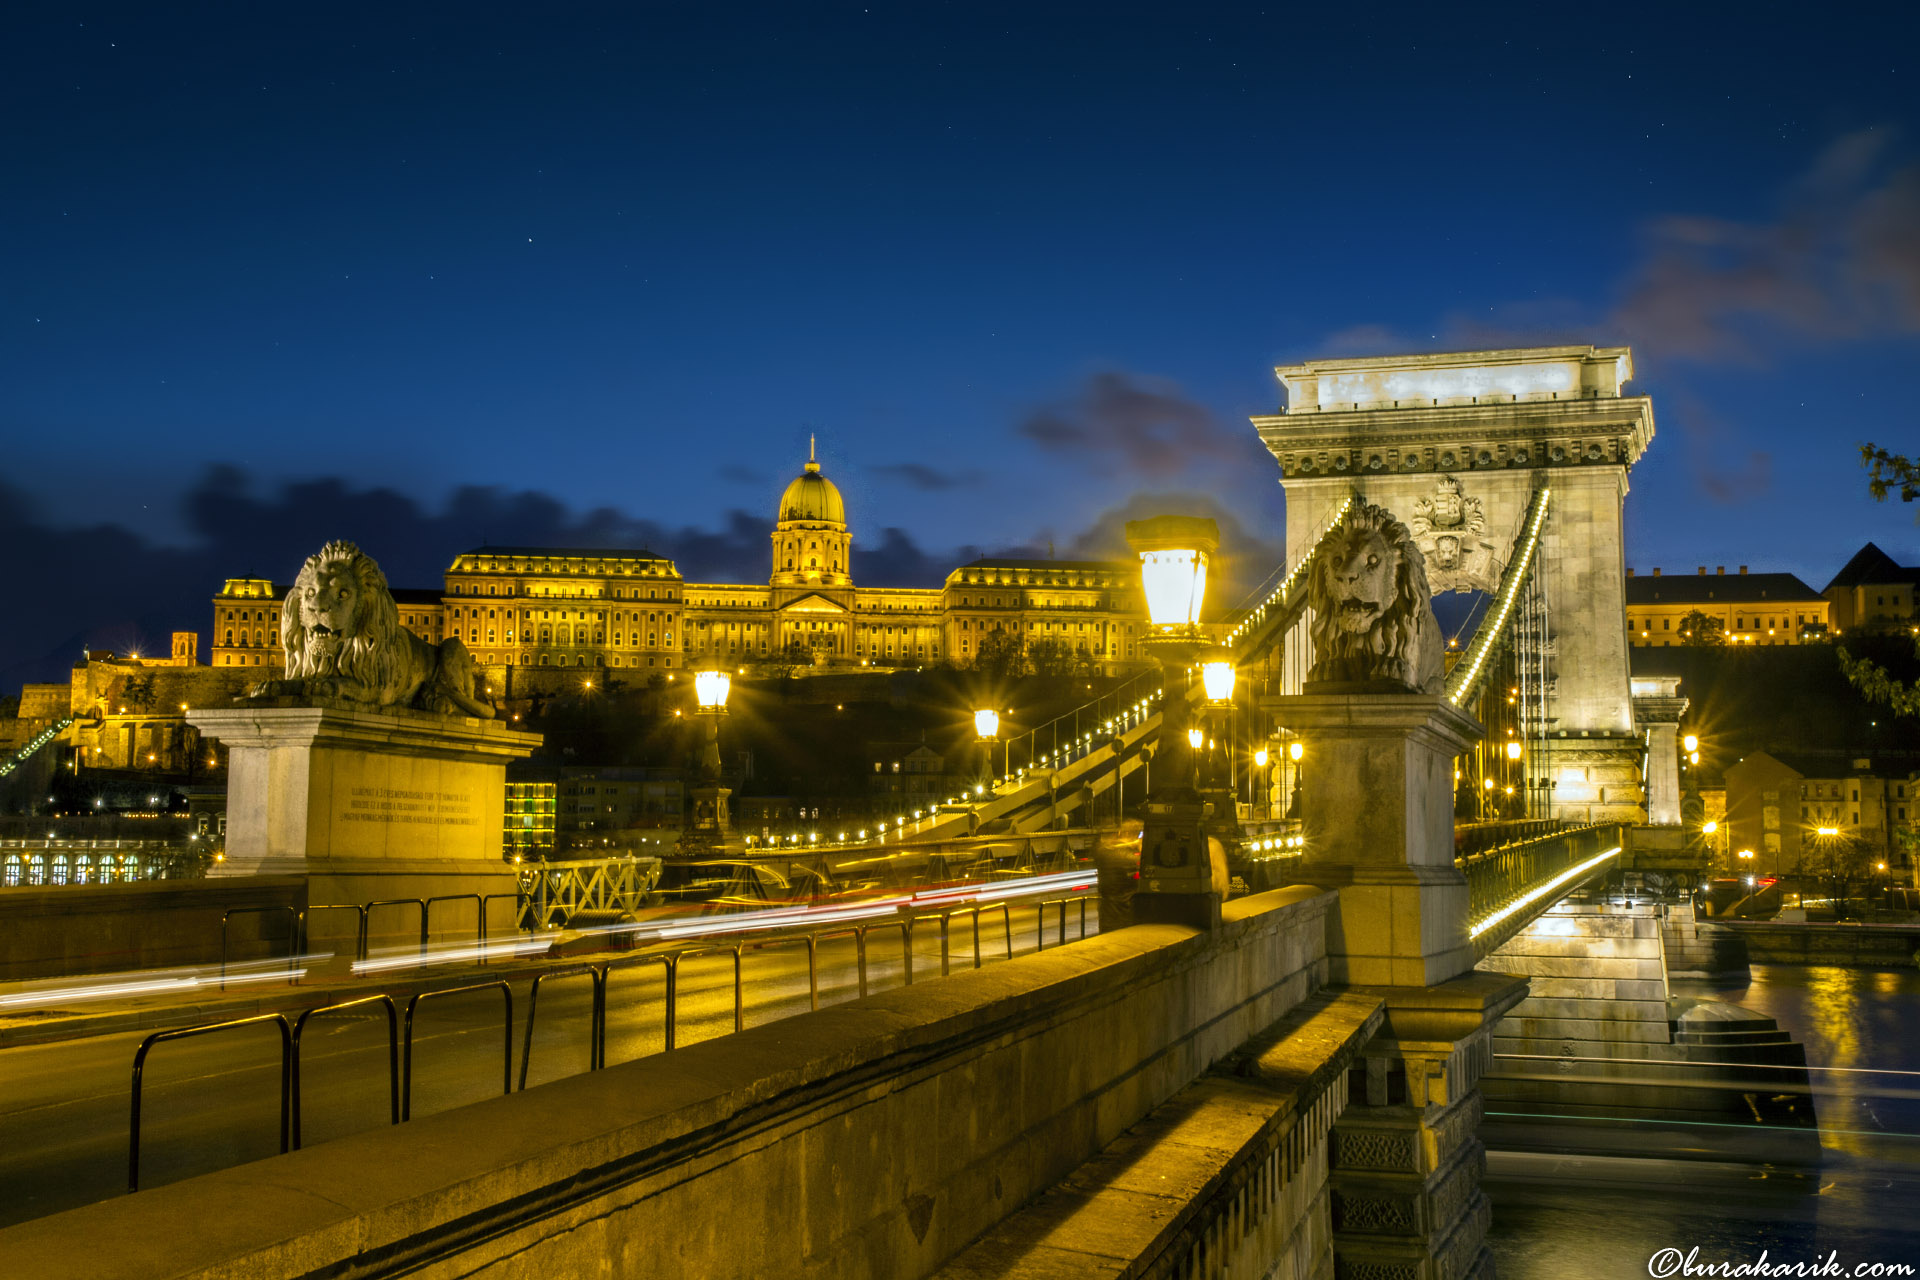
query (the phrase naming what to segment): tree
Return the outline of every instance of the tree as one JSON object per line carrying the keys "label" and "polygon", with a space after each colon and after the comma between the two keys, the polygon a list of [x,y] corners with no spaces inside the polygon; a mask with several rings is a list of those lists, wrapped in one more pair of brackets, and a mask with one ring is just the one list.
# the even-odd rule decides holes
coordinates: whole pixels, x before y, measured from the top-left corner
{"label": "tree", "polygon": [[1853,898],[1865,896],[1874,878],[1874,861],[1872,851],[1867,843],[1843,832],[1831,835],[1817,834],[1808,838],[1804,847],[1801,865],[1825,893],[1837,918],[1845,918],[1853,914],[1848,904]]}
{"label": "tree", "polygon": [[145,711],[151,709],[156,697],[155,678],[150,672],[142,675],[128,678],[120,694],[120,701],[133,706],[136,710]]}
{"label": "tree", "polygon": [[1035,675],[1042,678],[1064,678],[1073,676],[1077,670],[1076,658],[1070,646],[1062,640],[1049,638],[1036,641],[1027,647],[1027,656]]}
{"label": "tree", "polygon": [[[1836,650],[1839,664],[1848,681],[1868,700],[1888,707],[1896,716],[1920,719],[1920,682],[1899,680],[1885,666],[1851,652],[1843,643]],[[1875,501],[1883,501],[1897,488],[1902,501],[1911,502],[1920,496],[1920,463],[1869,443],[1861,445],[1862,462],[1869,472],[1868,489]],[[1915,639],[1914,650],[1916,659],[1920,659],[1920,639]]]}
{"label": "tree", "polygon": [[747,659],[760,673],[771,678],[784,679],[792,677],[800,668],[814,666],[815,658],[814,650],[803,640],[793,639],[783,646],[764,656]]}
{"label": "tree", "polygon": [[1709,616],[1698,609],[1689,612],[1680,619],[1679,628],[1683,638],[1683,644],[1690,647],[1704,647],[1723,646],[1726,642],[1725,625],[1722,619]]}
{"label": "tree", "polygon": [[1920,497],[1920,462],[1867,443],[1861,446],[1862,462],[1869,470],[1868,488],[1875,500],[1882,501],[1897,487],[1902,502],[1912,502]]}
{"label": "tree", "polygon": [[996,629],[980,639],[970,669],[997,681],[1005,681],[1025,676],[1031,669],[1027,653],[1019,638],[1007,631]]}

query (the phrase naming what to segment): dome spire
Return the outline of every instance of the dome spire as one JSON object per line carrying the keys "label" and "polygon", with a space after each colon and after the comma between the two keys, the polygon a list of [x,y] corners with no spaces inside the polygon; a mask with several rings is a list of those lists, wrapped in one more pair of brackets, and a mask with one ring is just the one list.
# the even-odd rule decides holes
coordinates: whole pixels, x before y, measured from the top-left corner
{"label": "dome spire", "polygon": [[817,460],[816,437],[810,433],[809,442],[809,458],[806,464],[806,470],[810,472],[818,472],[820,468]]}

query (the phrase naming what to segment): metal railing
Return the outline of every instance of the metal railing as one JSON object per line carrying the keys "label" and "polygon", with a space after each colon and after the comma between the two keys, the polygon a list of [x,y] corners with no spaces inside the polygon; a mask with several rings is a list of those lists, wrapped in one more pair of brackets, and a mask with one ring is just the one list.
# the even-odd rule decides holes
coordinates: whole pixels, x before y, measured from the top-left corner
{"label": "metal railing", "polygon": [[1591,875],[1600,872],[1620,850],[1621,825],[1597,824],[1569,829],[1492,849],[1456,863],[1467,878],[1469,893],[1469,932],[1478,955],[1487,955],[1533,919],[1523,909],[1553,893],[1570,892]]}
{"label": "metal railing", "polygon": [[401,1071],[399,1057],[399,1036],[397,1008],[392,996],[382,993],[307,1009],[299,1015],[292,1028],[291,1103],[291,1148],[298,1151],[302,1146],[302,1090],[301,1051],[303,1034],[309,1020],[317,1015],[342,1011],[370,1004],[380,1004],[386,1012],[388,1028],[390,1124],[397,1125],[401,1122]]}
{"label": "metal railing", "polygon": [[1045,931],[1046,913],[1051,908],[1058,908],[1058,945],[1065,945],[1067,941],[1067,922],[1069,906],[1077,903],[1079,910],[1079,939],[1087,937],[1087,906],[1093,895],[1081,894],[1070,897],[1048,900],[1032,904],[1036,909],[1036,951],[1045,950]]}
{"label": "metal railing", "polygon": [[280,1152],[285,1155],[289,1149],[291,1115],[293,1043],[292,1031],[284,1014],[272,1013],[192,1027],[158,1031],[145,1038],[134,1055],[132,1071],[128,1175],[128,1191],[138,1191],[144,1066],[149,1052],[160,1043],[210,1034],[240,1027],[265,1023],[277,1024],[282,1043],[279,1140]]}
{"label": "metal railing", "polygon": [[518,927],[528,931],[545,930],[582,911],[631,911],[640,906],[659,879],[663,862],[657,857],[633,856],[604,859],[525,863],[516,868],[520,886],[518,914]]}
{"label": "metal railing", "polygon": [[1508,820],[1454,825],[1455,860],[1470,858],[1506,846],[1551,835],[1568,828],[1570,824],[1560,819],[1538,818]]}
{"label": "metal railing", "polygon": [[286,913],[290,921],[287,946],[288,983],[292,986],[298,979],[297,967],[304,940],[304,912],[288,904],[268,904],[228,908],[221,916],[221,929],[220,990],[226,990],[229,960],[229,921],[234,915],[249,914],[271,914]]}
{"label": "metal railing", "polygon": [[604,966],[584,964],[544,971],[533,978],[529,996],[519,1080],[519,1088],[523,1093],[527,1088],[540,989],[545,982],[565,978],[586,976],[591,980],[591,1005],[589,1043],[589,1072],[603,1067],[606,975]]}
{"label": "metal railing", "polygon": [[503,1046],[503,1095],[511,1094],[513,1090],[511,1054],[513,1037],[513,999],[510,985],[504,979],[416,993],[408,1002],[404,1020],[400,1100],[400,1118],[402,1122],[410,1120],[414,1058],[414,1030],[416,1014],[420,1005],[427,1000],[476,991],[498,989],[503,995],[505,1012]]}
{"label": "metal railing", "polygon": [[[953,921],[963,917],[971,923],[974,967],[982,967],[987,959],[980,940],[980,917],[1001,913],[1007,959],[1014,955],[1012,907],[1034,907],[1036,951],[1046,949],[1047,912],[1057,912],[1056,946],[1066,943],[1069,913],[1078,904],[1080,938],[1088,936],[1087,906],[1096,896],[1084,892],[1021,905],[1004,901],[957,904],[917,911],[902,907],[899,915],[770,936],[721,938],[663,952],[622,956],[545,970],[533,976],[523,1029],[519,1087],[523,1092],[531,1084],[531,1060],[543,986],[550,981],[586,977],[590,988],[587,1031],[589,1071],[605,1069],[615,974],[659,965],[662,971],[663,1052],[679,1046],[680,979],[684,961],[719,956],[732,961],[732,1031],[744,1031],[746,1019],[746,953],[803,945],[807,952],[809,1009],[820,1008],[819,954],[822,943],[850,937],[855,944],[858,996],[870,994],[870,933],[900,930],[902,985],[915,984],[915,929],[925,922],[939,925],[942,976],[951,972]],[[414,1034],[420,1008],[426,1002],[460,994],[498,990],[503,998],[502,1096],[513,1093],[514,1000],[510,984],[503,978],[414,993],[401,1016],[392,993],[377,993],[308,1008],[289,1021],[286,1013],[274,1013],[152,1033],[140,1046],[134,1058],[129,1143],[129,1191],[138,1189],[143,1070],[148,1053],[156,1044],[262,1023],[277,1023],[283,1036],[281,1152],[302,1148],[304,1138],[302,1045],[309,1022],[318,1016],[378,1004],[387,1015],[389,1124],[411,1121],[415,1063]],[[309,910],[348,909],[363,917],[367,908],[326,904]],[[297,937],[305,915],[295,912]],[[375,905],[421,901],[401,898]]]}
{"label": "metal railing", "polygon": [[418,941],[419,953],[423,959],[427,954],[429,946],[428,913],[428,905],[426,899],[416,898],[398,898],[370,901],[363,906],[366,917],[370,919],[374,909],[382,907],[401,907],[410,906],[416,909],[418,922]]}

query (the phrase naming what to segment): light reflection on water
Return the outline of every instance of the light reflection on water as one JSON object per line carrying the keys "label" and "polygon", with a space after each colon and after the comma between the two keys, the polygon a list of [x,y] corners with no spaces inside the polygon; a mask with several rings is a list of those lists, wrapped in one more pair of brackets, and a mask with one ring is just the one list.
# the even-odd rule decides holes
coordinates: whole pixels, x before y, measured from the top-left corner
{"label": "light reflection on water", "polygon": [[1750,984],[1739,988],[1675,979],[1672,994],[1728,1000],[1767,1015],[1806,1047],[1808,1065],[1855,1069],[1813,1074],[1822,1129],[1823,1166],[1805,1173],[1657,1158],[1602,1161],[1492,1153],[1486,1186],[1494,1208],[1492,1243],[1501,1280],[1566,1280],[1570,1277],[1646,1276],[1648,1259],[1657,1249],[1700,1247],[1700,1262],[1752,1262],[1767,1248],[1770,1262],[1810,1261],[1837,1250],[1840,1262],[1901,1262],[1920,1267],[1920,1117],[1920,1076],[1879,1075],[1859,1068],[1920,1072],[1920,972],[1886,972],[1798,966],[1754,966]]}

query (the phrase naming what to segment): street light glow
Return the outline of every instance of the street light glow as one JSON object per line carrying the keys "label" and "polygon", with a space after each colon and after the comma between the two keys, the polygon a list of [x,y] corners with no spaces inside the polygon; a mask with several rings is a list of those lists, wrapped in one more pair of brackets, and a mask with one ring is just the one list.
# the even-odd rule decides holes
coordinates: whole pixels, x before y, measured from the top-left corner
{"label": "street light glow", "polygon": [[1302,760],[1304,753],[1304,746],[1302,742],[1294,741],[1289,744],[1288,753],[1291,760],[1296,763]]}
{"label": "street light glow", "polygon": [[724,670],[701,670],[695,674],[696,699],[702,710],[725,709],[730,690],[731,677]]}
{"label": "street light glow", "polygon": [[977,736],[982,739],[991,739],[997,736],[999,725],[999,715],[994,709],[984,708],[974,711],[974,722]]}
{"label": "street light glow", "polygon": [[1215,703],[1226,703],[1231,701],[1237,673],[1232,662],[1223,660],[1205,662],[1202,667],[1202,679],[1208,701]]}

